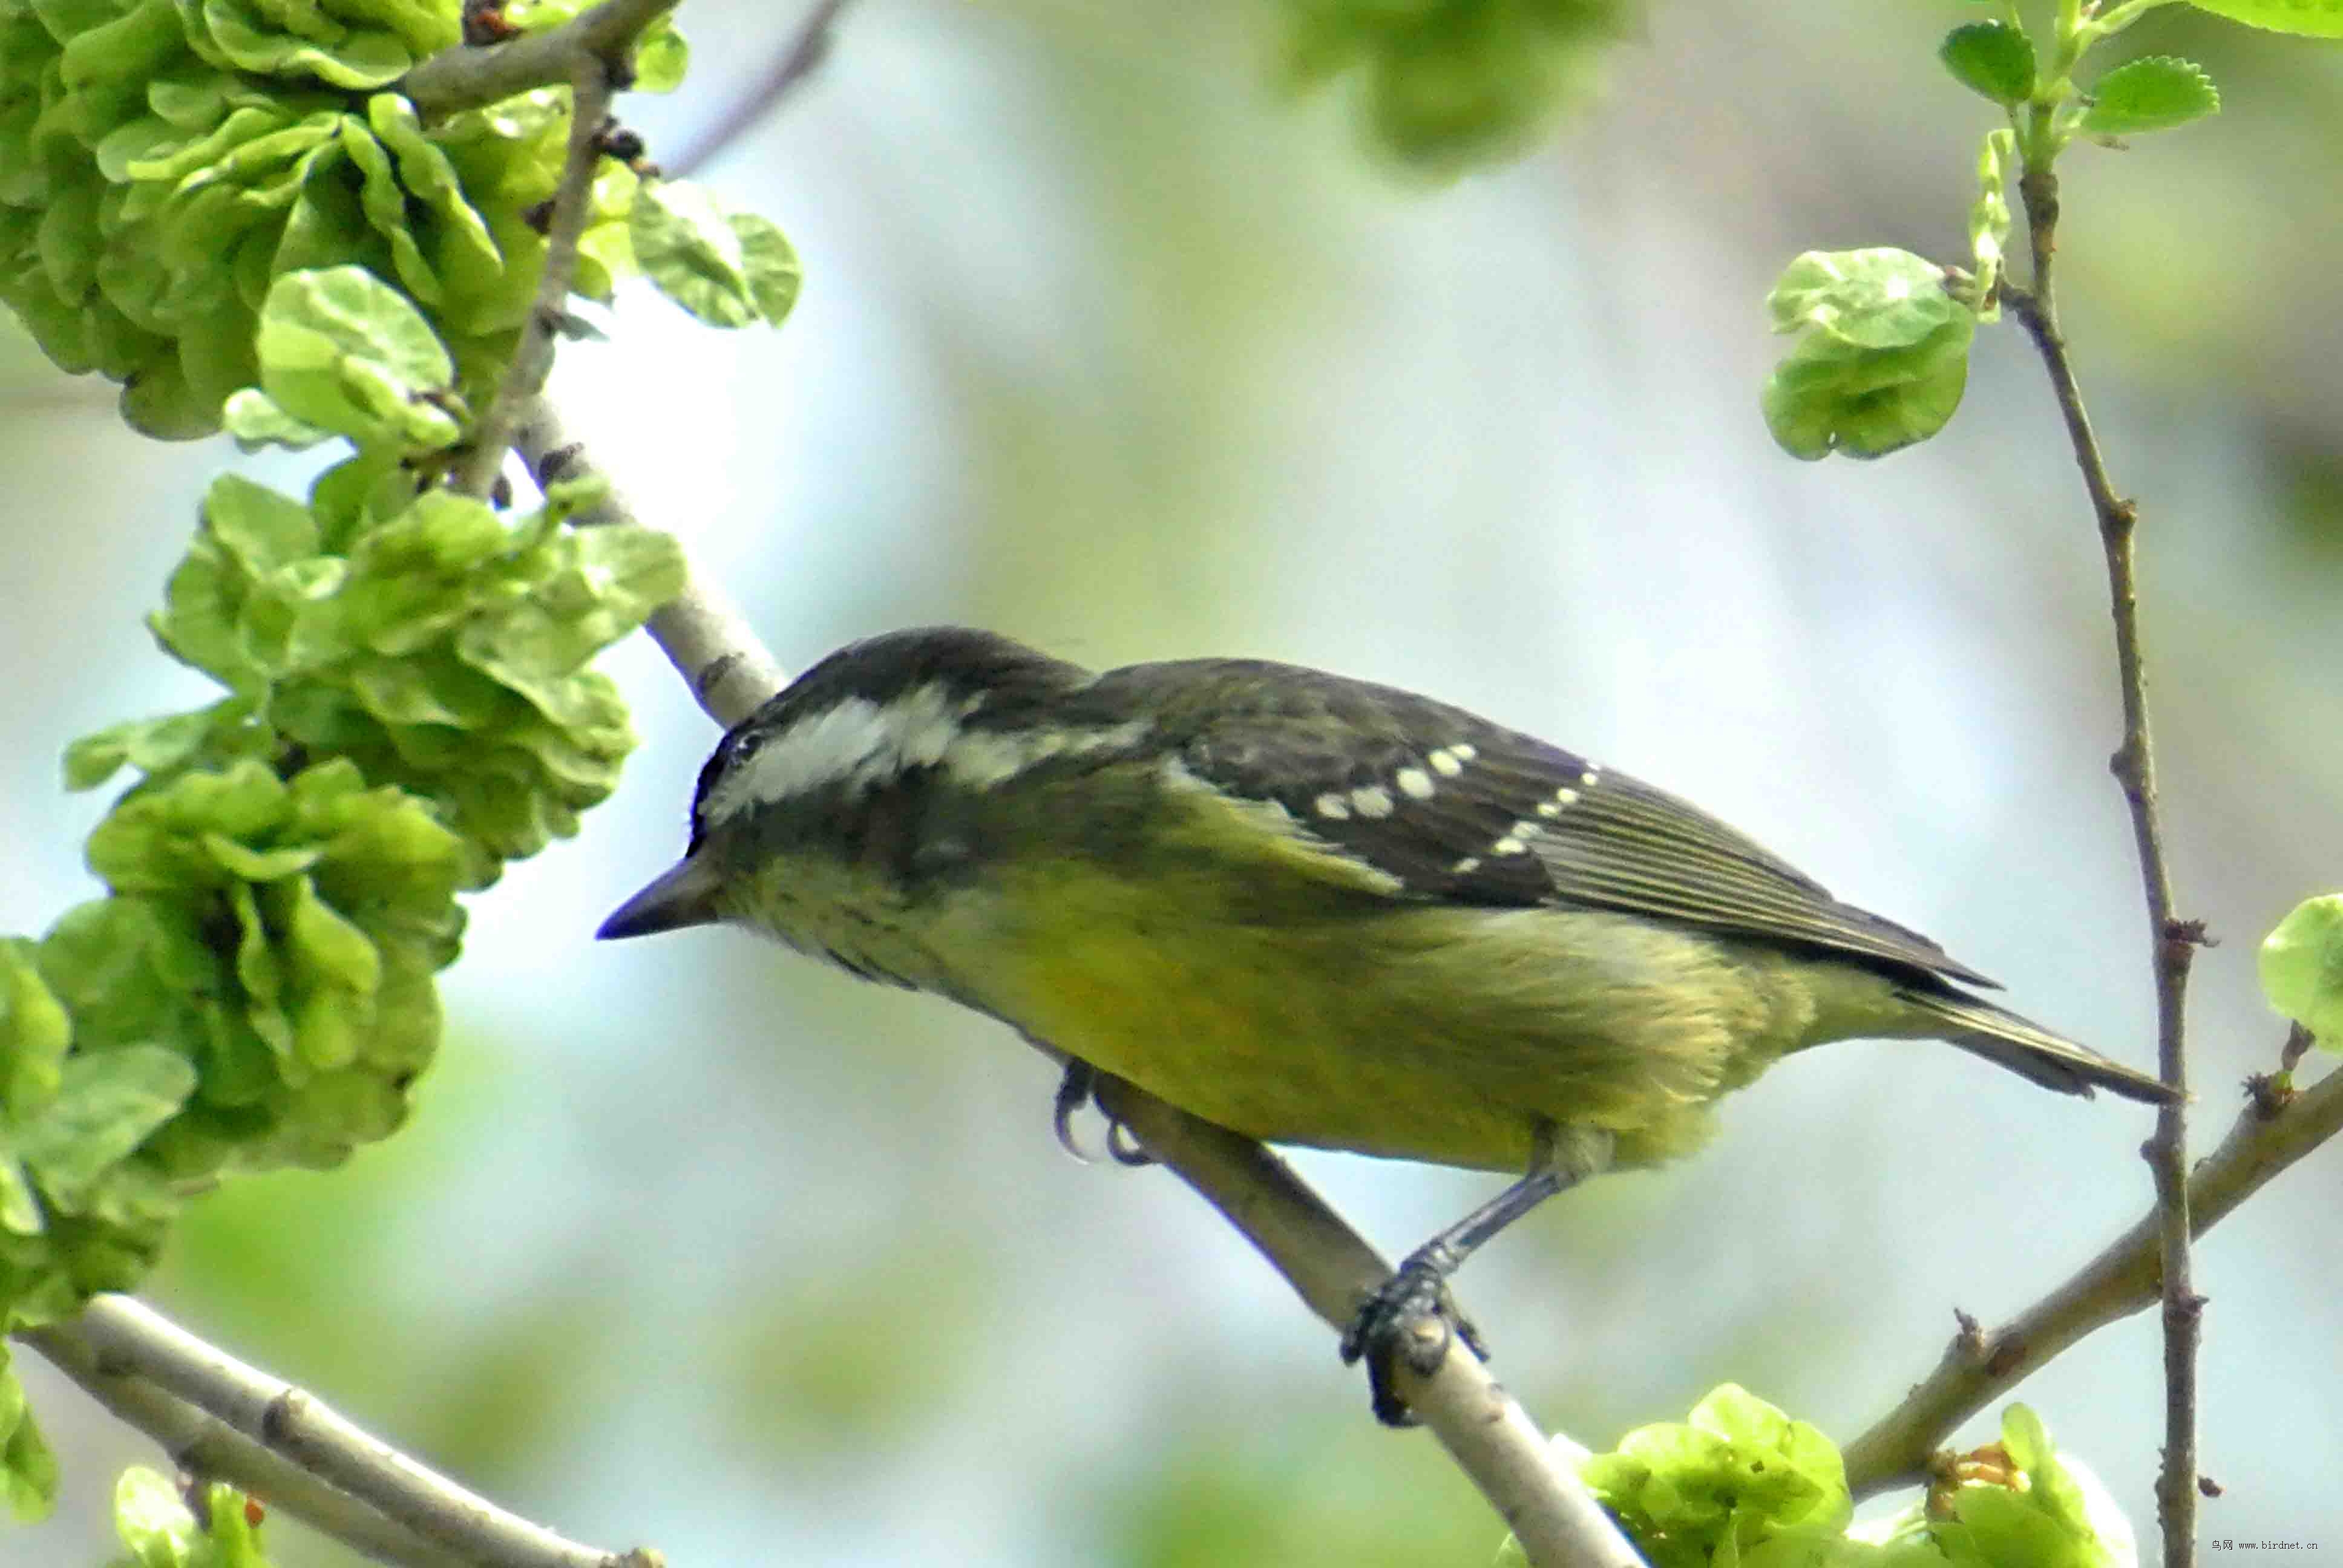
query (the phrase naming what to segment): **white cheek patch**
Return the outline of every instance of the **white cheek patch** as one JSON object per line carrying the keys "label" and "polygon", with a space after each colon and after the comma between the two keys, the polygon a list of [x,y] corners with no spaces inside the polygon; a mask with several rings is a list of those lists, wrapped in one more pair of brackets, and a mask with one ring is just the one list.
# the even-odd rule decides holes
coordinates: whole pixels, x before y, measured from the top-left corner
{"label": "white cheek patch", "polygon": [[712,826],[756,807],[809,794],[828,785],[890,776],[908,766],[939,761],[957,728],[959,716],[941,688],[930,684],[883,705],[856,696],[773,737],[714,782],[702,804],[703,820]]}
{"label": "white cheek patch", "polygon": [[702,805],[703,822],[710,827],[745,811],[840,784],[870,788],[913,768],[941,766],[956,783],[976,789],[991,789],[1052,758],[1128,749],[1143,740],[1152,727],[1144,719],[1102,728],[1020,733],[966,729],[962,721],[983,703],[982,695],[956,699],[941,685],[929,684],[882,703],[852,697],[770,739],[712,785]]}

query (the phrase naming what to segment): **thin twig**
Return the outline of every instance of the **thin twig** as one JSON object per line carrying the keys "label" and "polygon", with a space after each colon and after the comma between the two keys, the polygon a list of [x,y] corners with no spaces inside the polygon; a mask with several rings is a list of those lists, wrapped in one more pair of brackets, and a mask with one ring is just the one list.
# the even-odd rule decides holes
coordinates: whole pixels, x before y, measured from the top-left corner
{"label": "thin twig", "polygon": [[454,483],[458,491],[485,498],[491,491],[527,407],[537,399],[552,370],[556,341],[568,315],[568,301],[578,258],[579,242],[591,212],[594,183],[604,150],[603,138],[613,98],[611,66],[603,55],[584,52],[574,60],[571,118],[563,173],[549,206],[546,232],[547,244],[538,286],[518,344],[490,407],[473,433],[471,447],[458,469]]}
{"label": "thin twig", "polygon": [[679,177],[696,171],[753,126],[822,65],[829,56],[833,25],[850,0],[819,0],[762,75],[708,125],[700,128],[679,156],[659,160],[663,167]]}
{"label": "thin twig", "polygon": [[606,0],[558,26],[488,45],[458,45],[429,57],[391,85],[407,98],[427,125],[468,109],[484,107],[523,92],[571,81],[579,57],[618,61],[655,21],[674,8],[679,0]]}
{"label": "thin twig", "polygon": [[2060,193],[2048,157],[2030,157],[2019,183],[2033,266],[2029,292],[2008,291],[2009,301],[2044,359],[2097,519],[2107,563],[2124,731],[2110,762],[2129,809],[2148,919],[2157,1020],[2159,1074],[2176,1098],[2159,1111],[2157,1131],[2142,1151],[2152,1172],[2158,1199],[2166,1393],[2166,1441],[2157,1489],[2166,1568],[2192,1568],[2197,1495],[2197,1387],[2202,1298],[2193,1289],[2186,1118],[2186,990],[2195,950],[2204,939],[2203,926],[2178,916],[2161,824],[2138,618],[2134,545],[2137,518],[2135,504],[2117,494],[2088,417],[2056,310],[2054,268]]}
{"label": "thin twig", "polygon": [[[1258,1142],[1195,1118],[1120,1080],[1100,1085],[1101,1104],[1155,1157],[1215,1207],[1288,1282],[1308,1307],[1338,1332],[1346,1328],[1369,1292],[1392,1273],[1388,1264],[1276,1156]],[[1451,1334],[1441,1366],[1429,1377],[1417,1373],[1402,1356],[1393,1370],[1403,1398],[1511,1527],[1531,1563],[1544,1568],[1642,1568],[1643,1560],[1521,1406]]]}
{"label": "thin twig", "polygon": [[18,1337],[126,1424],[157,1442],[176,1469],[185,1474],[227,1483],[266,1502],[271,1510],[299,1520],[374,1561],[404,1568],[468,1568],[469,1562],[426,1540],[143,1377],[108,1366],[77,1322],[24,1332]]}
{"label": "thin twig", "polygon": [[[2169,1210],[2160,1198],[2156,1206],[2078,1272],[2005,1324],[1986,1332],[1966,1323],[1936,1370],[1891,1412],[1843,1449],[1849,1485],[1858,1498],[1924,1478],[1928,1460],[1958,1425],[2088,1333],[2157,1302],[2165,1245],[2163,1223]],[[2215,1151],[2198,1164],[2187,1187],[2193,1232],[2207,1231],[2279,1173],[2343,1130],[2343,1070],[2298,1093],[2279,1091],[2270,1079],[2251,1081],[2249,1103]]]}
{"label": "thin twig", "polygon": [[[568,1541],[489,1503],[369,1435],[303,1391],[232,1358],[126,1295],[100,1295],[70,1324],[73,1356],[88,1358],[107,1377],[140,1379],[200,1409],[279,1458],[358,1501],[463,1562],[490,1568],[659,1568],[659,1554],[644,1548],[617,1554]],[[57,1330],[26,1337],[39,1350]]]}

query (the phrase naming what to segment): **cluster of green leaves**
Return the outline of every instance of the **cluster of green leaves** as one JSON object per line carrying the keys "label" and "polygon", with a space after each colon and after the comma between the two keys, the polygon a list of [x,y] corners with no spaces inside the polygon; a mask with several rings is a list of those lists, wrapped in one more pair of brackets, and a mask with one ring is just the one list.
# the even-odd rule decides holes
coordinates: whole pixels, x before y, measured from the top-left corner
{"label": "cluster of green leaves", "polygon": [[[223,400],[257,377],[256,317],[274,281],[287,273],[352,264],[399,286],[424,311],[458,366],[455,410],[482,402],[509,356],[537,289],[546,248],[538,211],[559,180],[569,130],[568,88],[542,89],[427,126],[395,86],[408,68],[459,38],[459,0],[0,0],[0,294],[54,361],[74,374],[95,370],[122,384],[124,417],[140,431],[164,437],[200,437],[219,427]],[[606,159],[598,172],[573,289],[596,300],[639,270],[637,199],[645,185],[628,166]],[[635,86],[663,90],[679,83],[685,61],[681,40],[662,20],[639,46]],[[742,280],[728,297],[732,321],[779,318],[788,300]],[[536,0],[508,14],[525,27],[552,26],[583,7],[579,0]],[[771,226],[746,219],[768,273],[796,267]],[[652,278],[699,275],[665,263]]]}
{"label": "cluster of green leaves", "polygon": [[1641,0],[1284,0],[1284,73],[1291,85],[1302,89],[1356,74],[1369,136],[1377,146],[1413,167],[1445,174],[1509,155],[1527,143],[1552,116],[1591,93],[1604,50],[1636,29]]}
{"label": "cluster of green leaves", "polygon": [[1655,1424],[1630,1432],[1613,1452],[1591,1456],[1580,1466],[1583,1479],[1655,1568],[2127,1568],[2137,1558],[2130,1528],[2089,1473],[2055,1451],[2038,1418],[2023,1404],[2009,1407],[1991,1465],[1978,1465],[1902,1515],[1857,1525],[1839,1451],[1818,1431],[1729,1383],[1703,1399],[1685,1422]]}
{"label": "cluster of green leaves", "polygon": [[259,1541],[261,1512],[245,1494],[221,1483],[204,1483],[200,1488],[201,1519],[167,1478],[146,1467],[131,1467],[118,1480],[114,1499],[114,1523],[126,1552],[107,1563],[107,1568],[270,1568]]}
{"label": "cluster of green leaves", "polygon": [[[2007,124],[1986,134],[1977,158],[1977,198],[1969,216],[1970,268],[1944,267],[1905,251],[1878,249],[1804,254],[1793,262],[1766,302],[1776,330],[1799,336],[1764,388],[1760,401],[1771,432],[1786,452],[1808,460],[1832,454],[1874,458],[1933,436],[1952,417],[1965,391],[1969,347],[1976,323],[1996,319],[2011,215],[2007,187],[2026,170],[2046,171],[2077,140],[2114,145],[2117,139],[2179,126],[2218,111],[2220,95],[2200,65],[2169,55],[2134,59],[2082,82],[2078,71],[2089,51],[2171,0],[2109,0],[2093,7],[2060,6],[2046,37],[2028,30],[2016,0],[1980,0],[2003,15],[1954,27],[1944,39],[1938,55],[1953,79],[2001,107]],[[2308,35],[2343,35],[2343,0],[2195,0],[2199,8],[2266,28]]]}
{"label": "cluster of green leaves", "polygon": [[[233,1169],[329,1165],[399,1126],[440,1031],[434,974],[456,957],[464,918],[455,898],[563,834],[611,789],[632,736],[616,688],[584,666],[681,588],[681,553],[669,537],[630,526],[573,526],[598,487],[557,487],[539,510],[509,518],[486,503],[419,483],[414,456],[456,435],[433,401],[453,363],[415,307],[362,267],[279,277],[266,298],[256,331],[262,387],[240,405],[251,420],[308,437],[347,437],[358,451],[318,477],[305,502],[233,476],[216,481],[152,628],[166,651],[217,679],[226,695],[193,711],[116,725],[74,744],[65,759],[68,784],[90,789],[128,766],[142,775],[91,834],[86,859],[110,893],[66,912],[40,941],[0,940],[0,1332],[64,1320],[93,1292],[131,1287],[151,1264],[185,1196]],[[37,1507],[54,1479],[35,1432],[20,1421],[0,1458],[15,1500]],[[22,1406],[11,1380],[0,1382],[0,1414]]]}

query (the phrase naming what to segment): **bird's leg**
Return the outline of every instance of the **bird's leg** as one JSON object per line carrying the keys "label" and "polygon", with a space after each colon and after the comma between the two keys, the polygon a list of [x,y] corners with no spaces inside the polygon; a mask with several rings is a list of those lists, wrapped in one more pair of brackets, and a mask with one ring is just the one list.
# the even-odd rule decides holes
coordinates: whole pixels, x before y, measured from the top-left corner
{"label": "bird's leg", "polygon": [[[1402,1355],[1420,1375],[1431,1375],[1446,1357],[1452,1334],[1485,1362],[1488,1352],[1476,1329],[1456,1311],[1445,1282],[1483,1243],[1550,1197],[1607,1167],[1612,1153],[1611,1135],[1575,1128],[1565,1141],[1551,1123],[1541,1121],[1534,1131],[1531,1167],[1523,1177],[1414,1251],[1364,1301],[1340,1343],[1344,1363],[1366,1360],[1375,1418],[1389,1426],[1410,1426],[1415,1421],[1393,1386],[1393,1362]],[[1437,1336],[1416,1332],[1425,1324],[1438,1328]]]}
{"label": "bird's leg", "polygon": [[[1098,1085],[1106,1077],[1090,1063],[1068,1056],[1064,1063],[1063,1076],[1054,1097],[1053,1129],[1060,1145],[1083,1163],[1091,1163],[1091,1156],[1081,1147],[1072,1129],[1072,1118],[1087,1106],[1095,1102]],[[1107,1121],[1105,1149],[1110,1157],[1125,1167],[1143,1167],[1157,1162],[1131,1133],[1127,1125],[1100,1106]]]}

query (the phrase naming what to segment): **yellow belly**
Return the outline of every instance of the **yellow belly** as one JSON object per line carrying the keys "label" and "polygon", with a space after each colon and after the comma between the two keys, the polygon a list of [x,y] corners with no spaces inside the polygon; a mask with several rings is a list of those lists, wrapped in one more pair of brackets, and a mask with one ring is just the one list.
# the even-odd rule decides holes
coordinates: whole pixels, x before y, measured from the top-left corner
{"label": "yellow belly", "polygon": [[1161,902],[1135,899],[1111,881],[1053,882],[1042,905],[1019,900],[1020,925],[996,932],[981,1003],[1033,1036],[1209,1121],[1266,1140],[1496,1170],[1524,1168],[1540,1122],[1601,1128],[1615,1136],[1617,1165],[1646,1164],[1694,1148],[1708,1131],[1707,1102],[1747,1080],[1783,1050],[1805,1043],[1814,1010],[1777,964],[1736,962],[1710,942],[1624,918],[1594,912],[1393,905],[1302,920],[1161,920]]}

